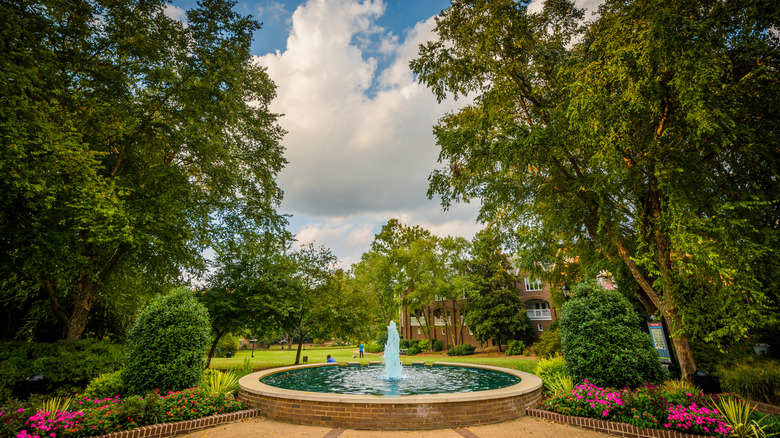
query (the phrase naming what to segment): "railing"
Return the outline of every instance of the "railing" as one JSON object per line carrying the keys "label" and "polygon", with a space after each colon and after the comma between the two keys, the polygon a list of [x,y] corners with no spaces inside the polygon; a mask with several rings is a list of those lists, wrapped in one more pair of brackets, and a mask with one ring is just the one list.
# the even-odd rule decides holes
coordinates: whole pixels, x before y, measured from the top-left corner
{"label": "railing", "polygon": [[425,326],[425,318],[423,317],[411,317],[410,325],[414,327]]}
{"label": "railing", "polygon": [[552,320],[551,309],[527,309],[527,313],[528,317],[532,320]]}

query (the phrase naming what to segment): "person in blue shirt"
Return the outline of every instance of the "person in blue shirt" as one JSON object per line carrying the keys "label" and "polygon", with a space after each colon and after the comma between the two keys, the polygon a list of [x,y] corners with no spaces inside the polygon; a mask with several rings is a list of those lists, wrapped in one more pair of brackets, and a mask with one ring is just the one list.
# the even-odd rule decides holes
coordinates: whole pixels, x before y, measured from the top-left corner
{"label": "person in blue shirt", "polygon": [[362,343],[360,343],[359,348],[359,354],[360,358],[363,358],[364,356],[364,344]]}
{"label": "person in blue shirt", "polygon": [[326,363],[337,363],[337,361],[328,354],[327,357]]}

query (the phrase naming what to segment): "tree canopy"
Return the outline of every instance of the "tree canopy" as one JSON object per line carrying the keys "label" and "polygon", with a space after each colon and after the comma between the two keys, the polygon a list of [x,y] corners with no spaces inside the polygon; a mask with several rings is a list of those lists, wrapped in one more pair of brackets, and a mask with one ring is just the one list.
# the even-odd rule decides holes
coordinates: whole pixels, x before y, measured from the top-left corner
{"label": "tree canopy", "polygon": [[753,329],[778,323],[778,279],[770,273],[780,267],[780,155],[778,103],[780,95],[778,39],[774,31],[780,23],[780,12],[768,2],[666,2],[659,0],[611,0],[600,6],[599,17],[587,23],[571,1],[547,0],[540,12],[529,12],[527,3],[510,0],[456,0],[437,20],[438,40],[423,44],[412,68],[440,99],[473,94],[473,103],[442,118],[434,129],[444,167],[432,173],[429,196],[440,195],[444,206],[475,198],[482,202],[480,218],[502,229],[526,264],[543,261],[562,269],[579,263],[591,276],[607,265],[621,272],[627,290],[634,290],[649,313],[659,311],[672,326],[674,344],[685,378],[696,369],[689,345],[691,338],[726,343],[745,336]]}
{"label": "tree canopy", "polygon": [[111,2],[80,0],[67,2],[26,0],[0,3],[0,102],[0,271],[3,310],[11,319],[2,336],[41,337],[41,325],[22,327],[47,307],[67,340],[82,337],[95,303],[129,291],[120,283],[129,277],[143,284],[167,284],[176,281],[183,270],[196,273],[205,266],[201,251],[226,236],[247,230],[279,231],[286,221],[274,211],[282,196],[274,179],[285,163],[280,140],[283,134],[268,106],[276,90],[264,69],[250,61],[250,43],[258,22],[233,12],[234,2],[227,0],[201,0],[197,9],[187,11],[187,25],[166,16],[164,0]]}

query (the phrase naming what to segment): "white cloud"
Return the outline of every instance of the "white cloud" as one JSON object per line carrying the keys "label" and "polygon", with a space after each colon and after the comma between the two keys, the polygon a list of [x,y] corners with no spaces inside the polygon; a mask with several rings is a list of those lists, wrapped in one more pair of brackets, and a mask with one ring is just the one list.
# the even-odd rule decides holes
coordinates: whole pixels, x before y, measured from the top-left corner
{"label": "white cloud", "polygon": [[164,8],[164,14],[171,19],[180,21],[185,24],[187,23],[187,19],[186,12],[183,8],[178,7],[171,4],[166,4]]}
{"label": "white cloud", "polygon": [[[368,247],[379,227],[392,217],[399,217],[411,225],[421,225],[440,235],[453,234],[468,237],[480,227],[474,224],[477,206],[459,206],[451,213],[442,213],[437,200],[427,200],[428,175],[437,167],[438,147],[432,134],[432,127],[444,113],[462,105],[463,101],[438,104],[431,91],[415,81],[408,64],[417,54],[419,44],[435,38],[432,19],[420,22],[402,38],[375,24],[385,9],[380,0],[310,0],[293,13],[291,30],[285,51],[256,57],[256,61],[265,66],[278,87],[278,96],[270,106],[273,111],[285,114],[280,123],[288,132],[283,141],[290,164],[280,175],[279,182],[285,193],[283,211],[313,220],[296,231],[300,243],[316,242],[330,247],[342,260],[342,267],[355,262]],[[378,62],[366,54],[369,46],[377,53],[388,56],[389,62],[384,70],[378,71]]]}

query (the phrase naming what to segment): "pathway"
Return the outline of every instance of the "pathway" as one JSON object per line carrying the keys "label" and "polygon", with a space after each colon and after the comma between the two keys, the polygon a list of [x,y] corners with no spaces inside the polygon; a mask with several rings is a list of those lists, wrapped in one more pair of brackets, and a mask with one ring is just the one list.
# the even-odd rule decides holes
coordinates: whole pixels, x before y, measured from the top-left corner
{"label": "pathway", "polygon": [[549,422],[526,416],[512,421],[490,425],[466,428],[413,431],[373,431],[334,429],[328,427],[304,426],[272,421],[262,417],[258,417],[234,423],[227,424],[181,436],[183,438],[345,438],[511,438],[518,437],[551,438],[563,437],[570,438],[604,438],[608,435],[567,425]]}

